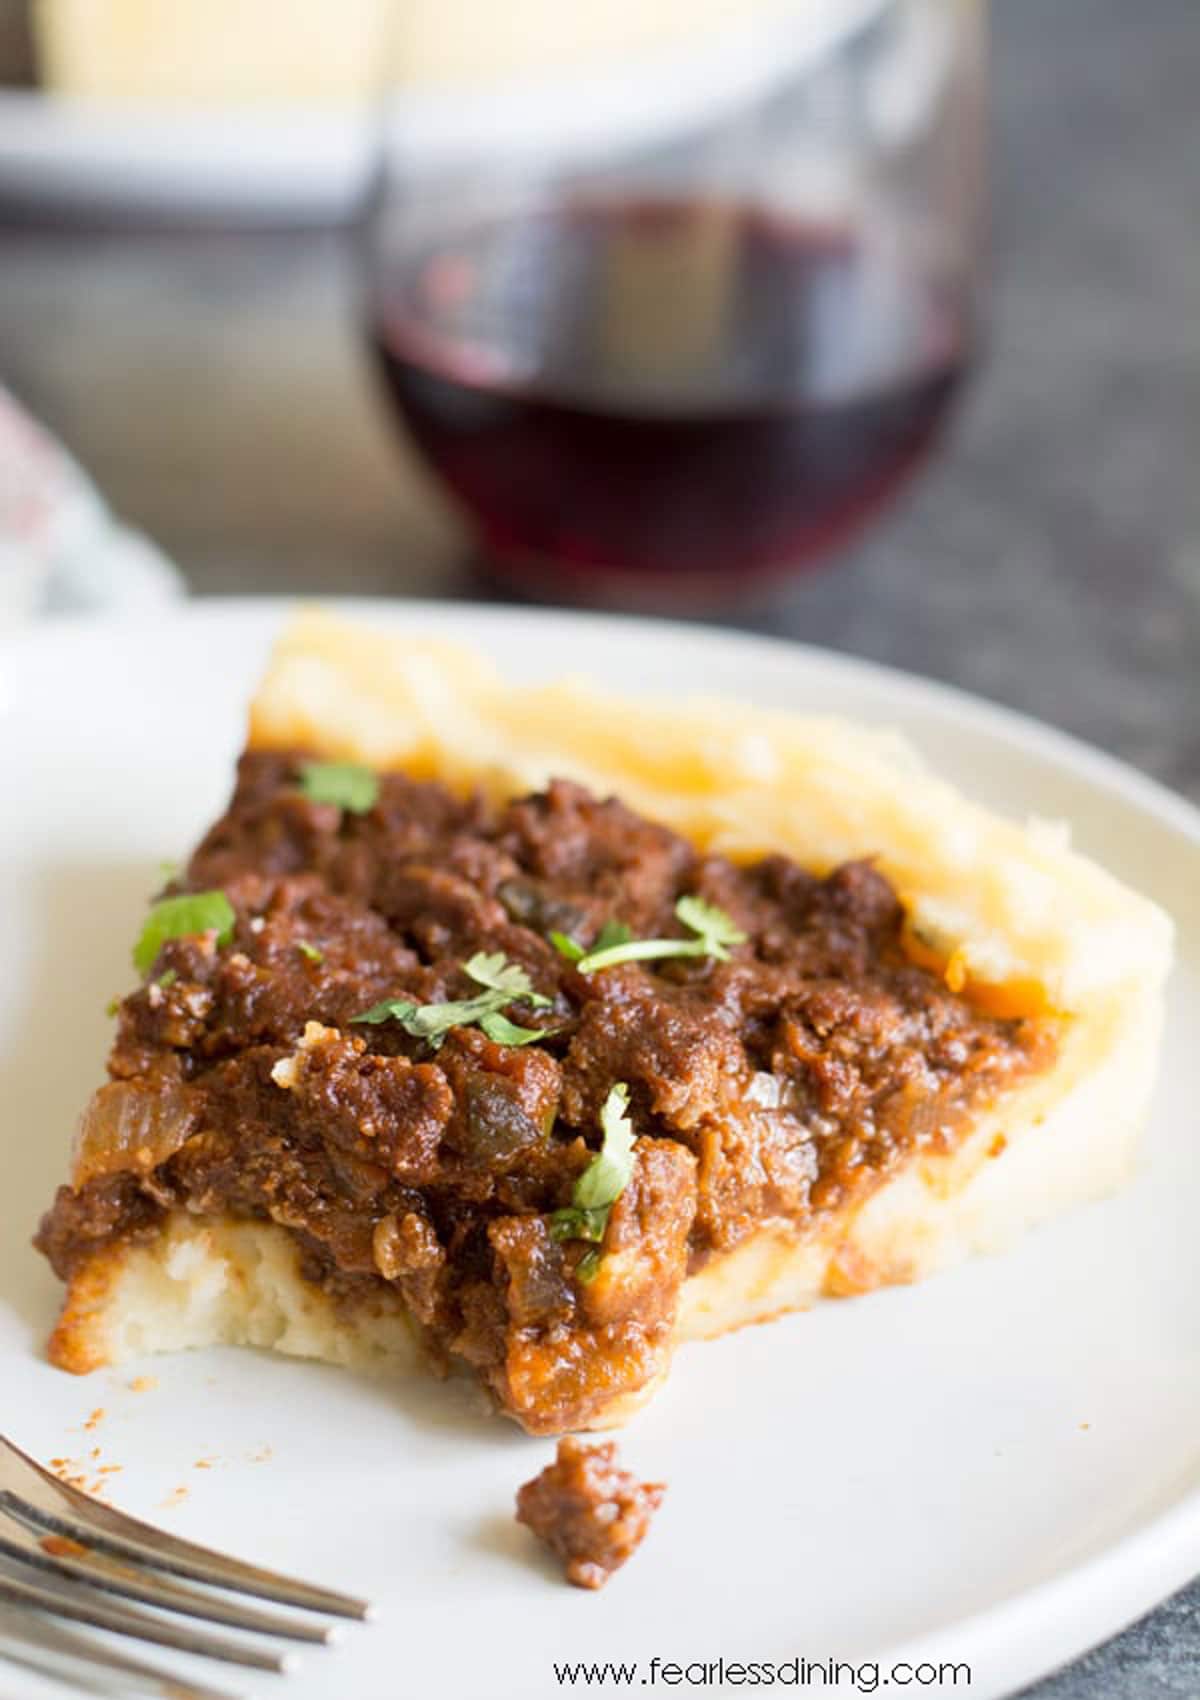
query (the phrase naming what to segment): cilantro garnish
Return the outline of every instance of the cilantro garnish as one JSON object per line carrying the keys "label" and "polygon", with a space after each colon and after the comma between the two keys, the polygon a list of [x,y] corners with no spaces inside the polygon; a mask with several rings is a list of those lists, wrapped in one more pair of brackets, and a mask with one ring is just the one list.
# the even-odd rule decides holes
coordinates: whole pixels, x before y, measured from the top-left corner
{"label": "cilantro garnish", "polygon": [[488,1038],[497,1043],[509,1046],[522,1046],[532,1043],[545,1036],[546,1029],[524,1028],[514,1023],[498,1010],[490,1009],[477,1016],[477,1023]]}
{"label": "cilantro garnish", "polygon": [[378,776],[373,770],[359,763],[315,762],[303,763],[300,772],[300,787],[305,797],[314,802],[333,805],[352,813],[364,814],[370,811],[378,799],[380,787]]}
{"label": "cilantro garnish", "polygon": [[552,931],[549,936],[551,942],[560,953],[573,963],[579,963],[585,956],[626,943],[632,939],[632,931],[626,923],[611,919],[605,921],[593,945],[586,949],[569,936],[559,931]]}
{"label": "cilantro garnish", "polygon": [[502,952],[489,953],[477,952],[464,965],[464,971],[477,984],[492,991],[504,994],[509,1001],[522,1000],[536,1007],[549,1007],[550,999],[534,991],[528,974],[524,967],[516,963],[509,963]]}
{"label": "cilantro garnish", "polygon": [[162,989],[168,989],[178,981],[178,973],[173,969],[168,969],[154,982]]}
{"label": "cilantro garnish", "polygon": [[551,934],[551,943],[574,963],[579,973],[587,975],[624,962],[674,958],[707,957],[716,960],[728,960],[731,946],[745,942],[746,935],[725,911],[696,895],[683,895],[676,902],[674,913],[693,936],[685,939],[634,939],[622,924],[615,923],[624,935],[618,938],[611,932],[606,939],[609,923],[593,945],[585,951],[573,940],[560,933]]}
{"label": "cilantro garnish", "polygon": [[306,959],[315,964],[321,964],[324,960],[324,952],[318,947],[307,940],[301,939],[296,941],[296,947]]}
{"label": "cilantro garnish", "polygon": [[146,974],[153,965],[163,944],[171,939],[215,932],[218,946],[228,943],[232,936],[236,917],[230,901],[221,889],[162,898],[151,907],[133,952],[133,963],[139,973]]}
{"label": "cilantro garnish", "polygon": [[[550,1216],[550,1232],[556,1240],[580,1239],[598,1243],[603,1239],[611,1209],[629,1182],[633,1169],[634,1132],[628,1115],[629,1087],[618,1081],[610,1090],[601,1109],[600,1120],[603,1136],[602,1147],[574,1183],[571,1205],[555,1211]],[[576,1270],[577,1277],[586,1282],[593,1277],[599,1265],[599,1255],[586,1253]]]}
{"label": "cilantro garnish", "polygon": [[746,935],[726,911],[696,895],[684,895],[676,902],[675,911],[678,919],[695,934],[709,952],[720,959],[727,959],[728,947],[745,942]]}
{"label": "cilantro garnish", "polygon": [[519,964],[508,962],[502,953],[478,952],[463,965],[465,974],[484,990],[472,998],[437,1004],[418,1004],[408,1000],[385,1000],[352,1019],[355,1023],[378,1024],[395,1019],[411,1036],[425,1040],[433,1048],[438,1048],[452,1027],[476,1025],[494,1042],[512,1046],[527,1045],[543,1038],[546,1030],[521,1027],[502,1014],[505,1005],[519,1001],[537,1008],[550,1006],[552,1000],[534,990],[526,970]]}
{"label": "cilantro garnish", "polygon": [[107,1017],[112,1018],[116,1017],[121,1006],[122,1000],[119,996],[113,996],[108,1002],[105,1007],[105,1013]]}

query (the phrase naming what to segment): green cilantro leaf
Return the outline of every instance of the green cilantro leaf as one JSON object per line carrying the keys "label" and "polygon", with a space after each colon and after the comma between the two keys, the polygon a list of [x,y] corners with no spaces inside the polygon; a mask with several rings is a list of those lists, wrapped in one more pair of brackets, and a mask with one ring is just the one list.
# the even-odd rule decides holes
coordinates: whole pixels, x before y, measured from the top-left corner
{"label": "green cilantro leaf", "polygon": [[307,940],[301,939],[296,941],[296,947],[306,959],[315,964],[321,964],[324,960],[324,952],[318,947]]}
{"label": "green cilantro leaf", "polygon": [[590,1284],[595,1278],[599,1271],[603,1258],[602,1253],[598,1247],[593,1246],[586,1250],[575,1266],[574,1276],[577,1281],[584,1285]]}
{"label": "green cilantro leaf", "polygon": [[[555,1240],[580,1239],[598,1243],[603,1239],[611,1209],[628,1184],[633,1172],[635,1134],[628,1114],[629,1087],[619,1081],[610,1089],[600,1113],[603,1140],[601,1148],[574,1183],[571,1205],[553,1212],[550,1218],[550,1233]],[[585,1282],[593,1278],[599,1266],[600,1255],[597,1250],[592,1263],[585,1257],[576,1268],[576,1276]]]}
{"label": "green cilantro leaf", "polygon": [[634,1134],[628,1111],[630,1093],[627,1084],[617,1082],[610,1090],[601,1109],[600,1118],[603,1139],[601,1149],[578,1179],[573,1190],[572,1201],[577,1208],[590,1210],[610,1207],[622,1193],[632,1174]]}
{"label": "green cilantro leaf", "polygon": [[605,921],[593,945],[587,949],[562,932],[554,931],[549,934],[550,941],[561,954],[573,963],[577,963],[586,956],[629,942],[633,937],[631,928],[622,921],[610,919]]}
{"label": "green cilantro leaf", "polygon": [[378,800],[380,788],[378,775],[371,769],[358,763],[315,762],[303,763],[300,772],[300,789],[310,801],[336,806],[351,813],[364,814],[370,811]]}
{"label": "green cilantro leaf", "polygon": [[426,1040],[436,1047],[440,1046],[447,1032],[454,1026],[471,1024],[478,1013],[475,1000],[422,1005],[409,1000],[384,1000],[351,1019],[354,1023],[376,1025],[395,1019],[411,1036]]}
{"label": "green cilantro leaf", "polygon": [[697,895],[684,895],[676,902],[675,911],[680,921],[706,943],[710,953],[724,958],[728,953],[728,947],[745,942],[746,936],[728,913]]}
{"label": "green cilantro leaf", "polygon": [[384,1000],[351,1018],[352,1023],[359,1024],[377,1025],[394,1019],[405,1023],[420,1006],[405,1000]]}
{"label": "green cilantro leaf", "polygon": [[608,1208],[583,1209],[573,1205],[559,1209],[552,1213],[550,1220],[551,1237],[557,1241],[576,1239],[598,1242],[602,1240],[607,1222]]}
{"label": "green cilantro leaf", "polygon": [[693,936],[689,939],[632,939],[625,928],[625,937],[618,942],[604,943],[602,934],[595,945],[577,960],[578,971],[584,976],[625,962],[675,958],[706,957],[716,960],[728,960],[731,946],[745,941],[746,935],[725,911],[697,896],[684,894],[675,905],[676,916]]}
{"label": "green cilantro leaf", "polygon": [[156,980],[155,984],[162,989],[168,989],[178,981],[178,973],[173,969],[168,969]]}
{"label": "green cilantro leaf", "polygon": [[477,953],[464,966],[464,972],[484,989],[475,998],[423,1005],[409,1000],[385,1000],[352,1019],[355,1023],[375,1025],[394,1019],[412,1036],[424,1040],[437,1050],[452,1027],[478,1025],[493,1042],[514,1046],[532,1044],[545,1036],[545,1030],[520,1027],[503,1014],[504,1005],[521,1000],[536,1007],[548,1007],[552,1000],[534,991],[526,970],[518,964],[509,964],[502,953]]}
{"label": "green cilantro leaf", "polygon": [[464,970],[469,977],[482,987],[505,994],[507,1001],[524,1001],[535,1007],[549,1007],[552,1000],[534,991],[527,971],[519,964],[508,962],[502,952],[488,953],[478,952],[464,964]]}
{"label": "green cilantro leaf", "polygon": [[627,943],[633,939],[632,927],[622,921],[610,919],[604,922],[593,949],[610,949]]}
{"label": "green cilantro leaf", "polygon": [[511,1021],[499,1011],[489,1010],[478,1017],[478,1024],[487,1037],[496,1043],[517,1047],[536,1042],[546,1036],[546,1030],[521,1027]]}
{"label": "green cilantro leaf", "polygon": [[107,1017],[112,1018],[116,1017],[121,1006],[122,1000],[119,996],[113,996],[108,1002],[105,1007],[105,1013]]}
{"label": "green cilantro leaf", "polygon": [[236,917],[230,901],[221,889],[198,893],[184,894],[159,900],[151,907],[133,952],[133,963],[139,973],[146,974],[153,965],[163,944],[171,939],[215,932],[218,947],[228,943],[232,936]]}

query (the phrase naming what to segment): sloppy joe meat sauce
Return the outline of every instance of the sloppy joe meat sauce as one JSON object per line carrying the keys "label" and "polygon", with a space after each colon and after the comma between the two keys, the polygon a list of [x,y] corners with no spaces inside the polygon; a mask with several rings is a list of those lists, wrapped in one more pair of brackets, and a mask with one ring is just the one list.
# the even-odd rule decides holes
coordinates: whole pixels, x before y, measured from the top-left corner
{"label": "sloppy joe meat sauce", "polygon": [[517,1520],[527,1526],[561,1560],[567,1580],[580,1588],[599,1589],[630,1558],[644,1538],[666,1492],[664,1484],[643,1483],[620,1465],[615,1444],[588,1445],[571,1435],[559,1440],[555,1459],[536,1477],[522,1485],[517,1494]]}
{"label": "sloppy joe meat sauce", "polygon": [[[772,1219],[801,1227],[865,1195],[911,1152],[953,1144],[969,1111],[1049,1061],[1054,1043],[1049,1022],[992,1019],[904,955],[902,904],[871,860],[850,862],[821,879],[780,855],[743,865],[702,853],[667,828],[566,781],[500,807],[395,773],[382,776],[377,804],[362,815],[306,799],[297,783],[302,753],[245,754],[233,799],[172,890],[224,890],[237,913],[233,939],[219,946],[213,934],[165,942],[146,982],[121,1003],[109,1075],[83,1119],[73,1188],[61,1187],[37,1240],[64,1279],[110,1243],[152,1238],[171,1209],[275,1221],[295,1238],[304,1275],[349,1306],[394,1286],[435,1356],[472,1365],[504,1409],[535,1433],[583,1426],[613,1395],[642,1389],[665,1367],[682,1280]],[[455,1027],[436,1050],[394,1022],[360,1025],[352,1019],[386,998],[445,1003],[478,992],[462,965],[481,950],[521,965],[550,1007],[508,1006],[511,1020],[547,1034],[522,1048],[493,1042],[477,1027]],[[609,1214],[598,1268],[576,1276],[588,1245],[554,1239],[549,1223],[599,1146],[599,1111],[614,1083],[627,1083],[636,1142],[632,1177]],[[725,962],[699,958],[623,964],[583,976],[549,939],[555,930],[589,946],[607,920],[625,923],[636,938],[685,936],[674,906],[688,892],[721,906],[747,936]],[[286,1071],[310,1022],[304,1067]]]}

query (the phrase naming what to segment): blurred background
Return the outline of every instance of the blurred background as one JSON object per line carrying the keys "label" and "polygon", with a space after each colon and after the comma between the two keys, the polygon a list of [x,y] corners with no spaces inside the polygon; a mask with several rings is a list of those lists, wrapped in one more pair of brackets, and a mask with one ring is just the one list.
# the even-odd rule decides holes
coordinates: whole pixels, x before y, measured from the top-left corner
{"label": "blurred background", "polygon": [[1199,318],[1200,14],[1193,0],[1006,0],[992,11],[984,98],[984,11],[967,0],[766,0],[608,7],[366,1],[0,0],[0,380],[81,462],[115,511],[176,561],[193,592],[282,591],[454,596],[510,594],[697,613],[851,650],[965,684],[1075,730],[1196,795],[1200,788]]}
{"label": "blurred background", "polygon": [[[988,17],[982,0],[504,0],[0,0],[0,622],[59,608],[143,606],[187,592],[500,597],[674,612],[825,644],[958,683],[1068,728],[1200,799],[1200,7],[1195,0],[1002,0]],[[1200,1592],[1191,1592],[1038,1691],[1048,1699],[1195,1694],[1200,1658]]]}

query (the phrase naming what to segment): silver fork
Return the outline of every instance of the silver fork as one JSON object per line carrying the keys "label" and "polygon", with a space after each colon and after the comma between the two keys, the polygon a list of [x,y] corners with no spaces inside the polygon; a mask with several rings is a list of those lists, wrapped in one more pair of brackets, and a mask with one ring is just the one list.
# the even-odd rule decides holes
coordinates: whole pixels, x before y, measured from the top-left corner
{"label": "silver fork", "polygon": [[[213,1634],[173,1620],[179,1616],[300,1643],[326,1645],[337,1636],[335,1626],[238,1603],[226,1595],[244,1595],[337,1618],[363,1620],[370,1614],[367,1602],[232,1559],[118,1512],[60,1481],[0,1434],[0,1603],[54,1618],[65,1619],[185,1652],[200,1654],[261,1671],[284,1672],[293,1666],[292,1654]],[[173,1692],[214,1695],[216,1690],[188,1686],[168,1673],[95,1644],[96,1663],[174,1687]]]}

